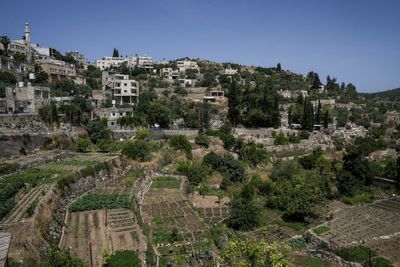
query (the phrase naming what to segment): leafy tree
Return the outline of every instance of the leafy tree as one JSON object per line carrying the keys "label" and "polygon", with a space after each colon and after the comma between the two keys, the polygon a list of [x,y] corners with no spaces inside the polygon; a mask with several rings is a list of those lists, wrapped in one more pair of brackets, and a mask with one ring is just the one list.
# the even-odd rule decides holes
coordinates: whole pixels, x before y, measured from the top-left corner
{"label": "leafy tree", "polygon": [[54,101],[51,101],[50,103],[39,108],[38,112],[39,114],[39,116],[43,122],[50,124],[58,123],[59,121],[58,113],[57,111],[57,107]]}
{"label": "leafy tree", "polygon": [[122,153],[128,157],[135,160],[142,161],[147,161],[151,159],[151,148],[149,143],[143,140],[137,140],[133,142],[129,141],[125,143],[122,149]]}
{"label": "leafy tree", "polygon": [[145,139],[151,135],[151,131],[150,130],[146,128],[140,128],[142,127],[138,128],[137,128],[135,132],[135,138],[137,139],[141,139],[141,140]]}
{"label": "leafy tree", "polygon": [[251,142],[245,146],[243,150],[243,160],[249,162],[255,167],[259,164],[265,162],[267,159],[267,151],[263,148],[258,146],[253,142]]}
{"label": "leafy tree", "polygon": [[109,139],[110,137],[110,132],[107,127],[107,120],[105,119],[97,119],[91,121],[87,124],[86,129],[92,142],[96,144],[98,140],[103,139]]}
{"label": "leafy tree", "polygon": [[85,267],[87,266],[80,258],[72,256],[69,250],[69,249],[58,250],[56,249],[50,249],[50,250],[44,261],[40,266],[41,267]]}
{"label": "leafy tree", "polygon": [[180,173],[188,177],[189,183],[194,186],[196,186],[203,182],[206,179],[211,175],[212,170],[209,165],[204,164],[200,161],[182,161],[178,163],[177,170]]}
{"label": "leafy tree", "polygon": [[27,57],[26,59],[26,55],[18,52],[16,52],[13,56],[15,60],[15,61],[19,62],[23,62],[26,61]]}
{"label": "leafy tree", "polygon": [[148,109],[145,114],[146,114],[148,122],[153,125],[156,124],[160,125],[161,128],[168,128],[168,127],[170,123],[170,110],[165,106],[160,103],[156,102],[151,102],[148,107]]}
{"label": "leafy tree", "polygon": [[79,152],[86,152],[88,148],[92,143],[90,139],[88,138],[81,138],[77,140],[75,144],[75,149]]}
{"label": "leafy tree", "polygon": [[34,69],[35,77],[35,82],[39,84],[44,84],[48,82],[49,76],[45,71],[44,72],[40,65],[36,64],[35,65]]}
{"label": "leafy tree", "polygon": [[192,155],[191,154],[192,147],[190,143],[184,135],[175,135],[177,136],[172,136],[169,140],[169,145],[172,147],[177,150],[181,150],[185,152],[188,158],[191,158]]}
{"label": "leafy tree", "polygon": [[228,155],[220,156],[213,152],[209,152],[203,159],[203,163],[211,166],[215,170],[219,171],[224,177],[222,186],[225,186],[233,182],[242,182],[245,178],[245,170],[243,166],[240,161],[234,159],[232,156]]}
{"label": "leafy tree", "polygon": [[14,85],[17,81],[17,79],[15,75],[10,72],[6,71],[0,71],[0,82],[2,82],[7,85]]}
{"label": "leafy tree", "polygon": [[260,223],[260,213],[258,208],[252,200],[248,200],[244,198],[235,198],[231,203],[230,208],[231,206],[231,211],[230,216],[227,220],[227,225],[232,228],[238,230],[250,230],[256,228]]}
{"label": "leafy tree", "polygon": [[288,258],[289,248],[285,246],[283,247],[276,242],[270,243],[263,241],[230,240],[225,246],[222,257],[224,262],[227,266],[238,267],[265,266],[263,267],[286,267],[290,266]]}

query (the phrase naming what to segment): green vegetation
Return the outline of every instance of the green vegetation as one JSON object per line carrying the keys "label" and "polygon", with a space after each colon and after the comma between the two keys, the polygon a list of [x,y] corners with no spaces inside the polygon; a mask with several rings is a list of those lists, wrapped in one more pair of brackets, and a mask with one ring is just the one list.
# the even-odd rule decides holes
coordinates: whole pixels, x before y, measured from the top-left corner
{"label": "green vegetation", "polygon": [[21,189],[27,185],[34,187],[44,180],[50,179],[55,173],[53,170],[35,168],[31,168],[22,172],[9,175],[4,177],[0,182],[0,217],[4,218],[7,213],[16,205],[15,196],[18,192]]}
{"label": "green vegetation", "polygon": [[192,152],[191,154],[192,147],[190,143],[185,136],[181,135],[176,135],[178,136],[172,136],[169,140],[169,145],[173,148],[177,150],[181,150],[185,152],[187,156],[188,160],[192,158]]}
{"label": "green vegetation", "polygon": [[366,263],[368,262],[370,258],[377,256],[377,253],[371,249],[367,247],[361,246],[356,246],[354,247],[346,248],[342,248],[336,251],[336,254],[345,259],[345,260],[358,262],[362,263]]}
{"label": "green vegetation", "polygon": [[198,134],[195,138],[195,143],[206,148],[208,148],[209,144],[210,141],[208,136],[206,134],[202,133],[200,134]]}
{"label": "green vegetation", "polygon": [[372,195],[368,193],[364,192],[362,193],[357,195],[351,196],[345,196],[341,197],[341,201],[342,201],[347,204],[351,205],[366,204],[372,203],[374,199],[373,195]]}
{"label": "green vegetation", "polygon": [[75,201],[70,205],[68,210],[71,212],[84,211],[88,210],[105,209],[128,208],[130,204],[129,195],[107,194],[88,193]]}
{"label": "green vegetation", "polygon": [[217,171],[221,173],[224,177],[221,186],[224,188],[229,185],[235,182],[242,182],[245,178],[245,170],[243,166],[240,161],[234,159],[232,156],[228,155],[220,156],[213,152],[209,152],[203,159],[203,164],[206,164],[212,167],[212,169]]}
{"label": "green vegetation", "polygon": [[292,229],[297,231],[301,231],[307,229],[308,225],[306,223],[302,222],[290,222],[278,220],[274,221],[271,223],[282,227],[288,227]]}
{"label": "green vegetation", "polygon": [[332,267],[335,266],[330,263],[318,258],[307,256],[297,256],[297,255],[293,257],[293,261],[292,262],[294,266],[303,267]]}
{"label": "green vegetation", "polygon": [[152,182],[151,186],[154,188],[180,188],[181,180],[174,177],[166,176],[161,176],[153,179]]}
{"label": "green vegetation", "polygon": [[178,163],[177,169],[178,173],[179,173],[188,177],[189,183],[194,186],[197,186],[211,175],[212,170],[211,169],[208,165],[204,164],[200,161],[196,161],[192,160],[194,161],[182,161]]}
{"label": "green vegetation", "polygon": [[122,153],[128,157],[135,160],[142,161],[147,161],[151,159],[151,149],[150,145],[147,141],[141,140],[138,140],[134,141],[129,141],[124,144],[122,149]]}
{"label": "green vegetation", "polygon": [[262,266],[269,267],[278,266],[285,267],[290,266],[287,256],[289,250],[288,247],[283,247],[277,243],[267,243],[264,241],[250,241],[232,240],[227,243],[224,249],[222,257],[223,258],[223,262],[229,266],[235,267],[248,266]]}
{"label": "green vegetation", "polygon": [[106,264],[103,266],[108,267],[140,267],[141,263],[138,255],[137,252],[133,251],[124,250],[120,250],[115,252],[106,259]]}
{"label": "green vegetation", "polygon": [[37,199],[33,201],[28,207],[26,211],[27,216],[30,217],[33,215],[35,210],[38,203],[38,199]]}
{"label": "green vegetation", "polygon": [[313,230],[317,235],[321,235],[321,234],[329,231],[331,229],[327,226],[320,226],[313,229]]}

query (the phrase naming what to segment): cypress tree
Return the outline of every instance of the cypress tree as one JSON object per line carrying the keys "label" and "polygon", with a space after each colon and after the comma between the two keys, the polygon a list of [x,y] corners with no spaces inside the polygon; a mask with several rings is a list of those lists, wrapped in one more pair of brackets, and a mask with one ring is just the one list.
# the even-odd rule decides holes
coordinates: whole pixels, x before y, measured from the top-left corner
{"label": "cypress tree", "polygon": [[324,128],[328,128],[329,122],[330,120],[329,115],[329,111],[327,110],[324,112],[323,123]]}
{"label": "cypress tree", "polygon": [[317,124],[321,124],[321,108],[322,110],[321,104],[319,99],[318,102],[315,118],[315,123]]}
{"label": "cypress tree", "polygon": [[118,49],[114,48],[113,53],[113,57],[119,57],[119,53]]}

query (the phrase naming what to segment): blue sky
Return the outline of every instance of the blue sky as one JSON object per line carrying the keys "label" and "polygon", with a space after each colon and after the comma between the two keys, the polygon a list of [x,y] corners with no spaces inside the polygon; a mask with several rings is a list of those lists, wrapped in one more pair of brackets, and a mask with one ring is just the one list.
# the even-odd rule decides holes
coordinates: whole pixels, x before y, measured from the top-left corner
{"label": "blue sky", "polygon": [[92,61],[103,56],[110,55],[114,47],[118,48],[122,55],[147,54],[157,59],[173,59],[186,56],[214,60],[220,62],[232,62],[257,66],[273,66],[280,61],[283,68],[305,74],[312,70],[317,71],[324,82],[328,73],[341,81],[354,83],[359,91],[366,92],[390,89],[400,87],[400,1],[392,0],[283,0],[264,1],[180,0],[113,1],[95,0],[70,0],[66,1],[48,0],[1,0],[0,35],[7,35],[11,38],[21,38],[24,22],[30,22],[32,41],[42,45],[56,48],[62,51],[71,50],[79,50]]}

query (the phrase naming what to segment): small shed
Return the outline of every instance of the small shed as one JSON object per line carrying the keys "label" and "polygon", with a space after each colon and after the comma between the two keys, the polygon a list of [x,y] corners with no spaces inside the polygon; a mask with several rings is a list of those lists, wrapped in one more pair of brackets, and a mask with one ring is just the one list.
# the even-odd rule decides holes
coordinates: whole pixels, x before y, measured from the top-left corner
{"label": "small shed", "polygon": [[7,261],[10,244],[12,235],[10,233],[4,232],[0,232],[0,267],[6,267],[7,265]]}

